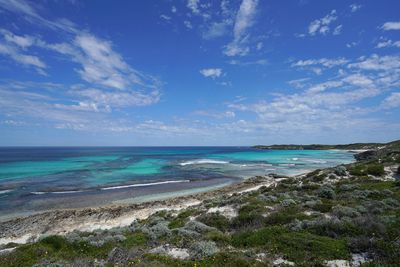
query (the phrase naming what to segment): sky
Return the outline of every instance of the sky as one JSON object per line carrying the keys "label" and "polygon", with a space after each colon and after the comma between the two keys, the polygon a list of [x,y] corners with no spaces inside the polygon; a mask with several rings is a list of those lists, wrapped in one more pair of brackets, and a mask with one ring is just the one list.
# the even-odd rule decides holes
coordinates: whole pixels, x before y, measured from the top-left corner
{"label": "sky", "polygon": [[0,146],[189,146],[193,145],[244,146],[259,144],[295,143],[300,144],[320,143],[385,142],[400,138],[400,1],[396,0],[220,0],[74,1],[48,0],[44,1],[0,0]]}

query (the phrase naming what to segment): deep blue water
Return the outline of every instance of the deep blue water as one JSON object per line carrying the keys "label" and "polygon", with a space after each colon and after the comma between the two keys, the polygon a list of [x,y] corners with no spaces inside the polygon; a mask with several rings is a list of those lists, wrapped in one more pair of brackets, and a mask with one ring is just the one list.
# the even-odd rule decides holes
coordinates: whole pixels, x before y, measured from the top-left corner
{"label": "deep blue water", "polygon": [[291,175],[353,161],[353,154],[345,151],[327,150],[258,150],[247,147],[89,147],[63,147],[21,148],[0,148],[0,214],[29,213],[49,209],[82,207],[127,202],[137,199],[165,194],[173,195],[184,190],[199,190],[203,188],[216,187],[239,181],[244,178],[271,173],[287,174]]}

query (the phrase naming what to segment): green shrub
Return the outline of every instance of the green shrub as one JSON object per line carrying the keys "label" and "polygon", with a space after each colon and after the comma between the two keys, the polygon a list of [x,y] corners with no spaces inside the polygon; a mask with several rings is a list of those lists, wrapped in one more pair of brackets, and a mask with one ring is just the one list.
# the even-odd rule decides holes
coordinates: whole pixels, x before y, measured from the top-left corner
{"label": "green shrub", "polygon": [[245,258],[244,258],[236,253],[225,253],[221,252],[223,253],[218,253],[214,255],[215,256],[203,260],[198,263],[197,266],[210,266],[223,267],[227,266],[232,267],[245,267],[256,266],[252,263],[251,259]]}
{"label": "green shrub", "polygon": [[323,202],[318,202],[313,208],[313,210],[318,211],[324,213],[330,212],[332,209],[333,205],[332,201],[326,200],[321,201]]}
{"label": "green shrub", "polygon": [[322,186],[318,191],[318,195],[323,198],[330,199],[334,199],[336,196],[335,191],[329,186]]}
{"label": "green shrub", "polygon": [[200,242],[196,242],[191,246],[192,256],[193,258],[198,259],[211,256],[219,252],[219,248],[216,246],[215,242],[209,241],[198,241]]}
{"label": "green shrub", "polygon": [[122,242],[122,246],[129,248],[139,246],[141,246],[147,243],[148,239],[147,235],[143,234],[145,233],[138,232],[136,233],[130,233],[126,235],[126,239],[123,241]]}
{"label": "green shrub", "polygon": [[230,223],[228,219],[224,216],[217,213],[207,213],[197,218],[197,220],[209,226],[214,227],[222,231],[224,231],[228,230]]}
{"label": "green shrub", "polygon": [[354,176],[361,176],[365,175],[365,174],[364,170],[363,165],[357,165],[350,168],[349,173]]}
{"label": "green shrub", "polygon": [[314,176],[310,179],[314,182],[322,182],[327,176],[328,178],[328,175],[324,173],[323,174],[315,176]]}
{"label": "green shrub", "polygon": [[273,212],[266,217],[265,220],[265,224],[268,225],[284,225],[290,223],[296,219],[303,219],[307,217],[305,214],[301,213],[299,209],[295,207],[287,207],[289,208],[280,209],[279,211]]}
{"label": "green shrub", "polygon": [[257,227],[262,226],[265,218],[262,216],[265,211],[265,207],[261,205],[248,204],[243,206],[239,209],[239,213],[237,217],[234,218],[231,224],[232,227],[236,228]]}
{"label": "green shrub", "polygon": [[384,167],[382,164],[372,164],[368,165],[366,170],[367,174],[373,175],[376,176],[381,176],[385,174]]}
{"label": "green shrub", "polygon": [[188,209],[180,213],[169,223],[168,227],[171,229],[173,229],[183,227],[188,220],[188,218],[196,213],[196,210],[194,209]]}
{"label": "green shrub", "polygon": [[321,236],[325,236],[334,238],[343,237],[355,237],[360,235],[364,232],[361,228],[354,224],[349,222],[344,222],[329,220],[323,220],[319,222],[312,225],[307,228],[307,231]]}
{"label": "green shrub", "polygon": [[337,240],[332,238],[315,235],[307,232],[291,232],[287,229],[280,227],[271,227],[267,228],[263,228],[259,230],[251,232],[249,231],[236,234],[232,237],[232,245],[236,247],[243,247],[247,248],[252,247],[261,247],[277,254],[283,254],[286,258],[299,264],[307,264],[314,265],[317,263],[321,263],[325,260],[336,259],[345,259],[349,257],[349,252],[345,240]]}
{"label": "green shrub", "polygon": [[230,236],[219,231],[212,231],[206,234],[206,239],[208,239],[220,244],[226,244],[230,242]]}
{"label": "green shrub", "polygon": [[49,246],[54,250],[59,250],[67,245],[67,243],[66,239],[60,236],[52,235],[53,236],[48,236],[40,240],[41,243]]}
{"label": "green shrub", "polygon": [[319,169],[316,170],[308,173],[306,175],[307,179],[308,178],[315,176],[319,174],[321,170]]}

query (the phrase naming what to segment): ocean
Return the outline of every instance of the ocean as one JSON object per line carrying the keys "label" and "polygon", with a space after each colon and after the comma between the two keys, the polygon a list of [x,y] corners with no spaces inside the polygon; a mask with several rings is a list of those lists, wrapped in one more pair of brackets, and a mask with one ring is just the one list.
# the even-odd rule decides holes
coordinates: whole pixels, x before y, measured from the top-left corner
{"label": "ocean", "polygon": [[116,204],[132,203],[158,199],[204,191],[236,183],[253,176],[274,173],[286,175],[292,175],[354,161],[352,152],[337,150],[259,150],[248,147],[28,147],[8,148],[2,147],[0,151],[0,219],[7,219],[15,216],[26,215],[42,211],[65,208],[77,208]]}

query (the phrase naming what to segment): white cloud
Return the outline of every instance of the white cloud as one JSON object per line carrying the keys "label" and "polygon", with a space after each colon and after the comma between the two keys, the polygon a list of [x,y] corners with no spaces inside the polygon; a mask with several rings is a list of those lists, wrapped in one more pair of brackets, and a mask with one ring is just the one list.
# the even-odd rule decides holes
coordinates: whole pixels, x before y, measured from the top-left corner
{"label": "white cloud", "polygon": [[[59,88],[59,85],[45,83],[27,82],[12,82],[5,84],[0,84],[0,112],[7,114],[12,118],[18,118],[21,116],[41,125],[49,124],[54,127],[59,128],[66,128],[75,130],[98,131],[112,131],[109,127],[122,127],[124,123],[118,121],[111,113],[114,109],[118,110],[125,107],[149,105],[158,101],[160,95],[155,95],[142,94],[138,92],[114,91],[107,91],[95,89],[77,88],[69,90],[65,88]],[[61,89],[60,92],[67,91],[67,95],[71,96],[74,98],[64,99],[59,99],[51,97],[45,92],[39,94],[30,91],[38,88],[49,88],[48,92],[54,91],[54,88]]]}
{"label": "white cloud", "polygon": [[381,40],[376,46],[376,48],[381,48],[392,47],[396,47],[400,48],[400,41],[394,41],[385,39],[381,39]]}
{"label": "white cloud", "polygon": [[156,91],[148,94],[144,94],[140,92],[131,91],[123,92],[114,92],[116,91],[109,92],[101,90],[95,89],[78,89],[71,92],[74,95],[82,97],[87,100],[80,103],[93,103],[99,107],[103,107],[108,110],[112,107],[120,107],[141,106],[150,105],[158,102],[160,98],[160,93]]}
{"label": "white cloud", "polygon": [[382,104],[383,108],[393,108],[400,107],[400,92],[395,92],[393,93],[383,100]]}
{"label": "white cloud", "polygon": [[188,8],[195,14],[199,14],[200,12],[199,8],[199,4],[200,0],[188,0],[187,5]]}
{"label": "white cloud", "polygon": [[336,26],[333,32],[333,35],[337,35],[341,34],[343,26],[342,28],[342,25],[338,25],[337,28]]}
{"label": "white cloud", "polygon": [[373,81],[371,79],[364,75],[360,74],[353,74],[345,77],[343,80],[344,81],[352,85],[364,87],[368,87],[373,85]]}
{"label": "white cloud", "polygon": [[347,43],[346,46],[347,48],[351,48],[356,46],[360,43],[356,42],[349,42],[351,43]]}
{"label": "white cloud", "polygon": [[[27,106],[21,107],[19,113],[30,116],[36,105],[40,116],[45,120],[48,116],[43,115],[48,112],[56,114],[50,119],[63,123],[81,123],[89,118],[93,112],[99,113],[110,112],[115,108],[121,109],[136,106],[150,105],[158,102],[161,96],[160,89],[161,85],[160,81],[152,76],[143,73],[135,69],[126,62],[122,56],[113,49],[113,45],[111,41],[99,38],[87,31],[72,30],[64,25],[74,26],[73,24],[61,19],[57,19],[53,22],[46,19],[39,15],[30,3],[16,0],[6,2],[0,0],[0,7],[23,16],[30,22],[45,26],[52,30],[61,32],[60,36],[67,40],[61,43],[48,43],[40,38],[26,35],[18,35],[6,30],[0,30],[0,32],[4,37],[5,43],[0,41],[0,54],[8,56],[18,63],[36,68],[41,73],[48,67],[41,59],[27,53],[32,49],[43,49],[50,50],[63,55],[66,59],[78,64],[78,68],[74,68],[82,80],[86,81],[89,85],[81,85],[72,90],[64,89],[63,99],[66,103],[54,100],[50,101],[27,99],[27,94],[15,94],[20,101],[2,91],[7,98]],[[14,111],[11,107],[12,101],[3,103],[5,108]],[[25,89],[30,86],[37,89],[36,85],[29,83],[18,89]],[[64,118],[69,118],[73,115],[74,121]],[[75,112],[69,116],[68,111]],[[41,89],[46,88],[40,85]],[[60,20],[64,22],[59,24]]]}
{"label": "white cloud", "polygon": [[226,46],[224,53],[228,56],[242,56],[248,54],[249,50],[250,50],[247,44],[249,36],[248,33],[248,29],[252,26],[254,22],[254,18],[257,10],[256,9],[258,4],[258,0],[243,0],[240,6],[239,10],[236,15],[233,32],[233,41]]}
{"label": "white cloud", "polygon": [[385,30],[400,30],[400,21],[396,22],[387,22],[383,24],[382,29]]}
{"label": "white cloud", "polygon": [[222,69],[220,68],[211,68],[207,69],[204,69],[200,70],[200,73],[205,77],[210,77],[214,79],[220,77],[223,73],[222,74]]}
{"label": "white cloud", "polygon": [[392,70],[400,68],[400,56],[379,56],[375,54],[367,58],[364,57],[360,58],[358,62],[349,64],[348,67],[351,68],[356,68],[366,70],[373,70],[377,71],[384,70]]}
{"label": "white cloud", "polygon": [[233,65],[245,66],[254,65],[267,65],[268,63],[269,62],[265,59],[261,59],[257,60],[251,61],[231,60],[226,63]]}
{"label": "white cloud", "polygon": [[171,7],[171,12],[174,13],[178,12],[177,11],[177,8],[174,6]]}
{"label": "white cloud", "polygon": [[171,17],[164,14],[163,14],[159,16],[161,17],[160,18],[164,19],[162,20],[170,21],[171,19]]}
{"label": "white cloud", "polygon": [[22,52],[17,48],[8,44],[0,43],[0,54],[2,54],[8,56],[16,62],[26,66],[31,66],[35,67],[37,71],[41,74],[45,74],[43,70],[44,69],[46,68],[46,64],[36,56],[32,55],[26,54]]}
{"label": "white cloud", "polygon": [[31,36],[26,36],[28,35],[22,36],[16,35],[9,31],[2,29],[0,31],[3,35],[5,40],[10,43],[12,43],[22,48],[23,49],[27,48],[31,46],[35,43],[35,38]]}
{"label": "white cloud", "polygon": [[184,22],[185,27],[189,29],[192,29],[193,27],[192,23],[190,21],[186,20]]}
{"label": "white cloud", "polygon": [[78,30],[75,24],[68,20],[63,18],[58,19],[50,21],[42,17],[28,2],[21,0],[0,0],[0,8],[4,9],[11,12],[23,15],[21,17],[32,23],[38,24],[45,27],[49,28],[53,30],[60,30],[72,33],[76,33]]}
{"label": "white cloud", "polygon": [[288,81],[287,83],[292,86],[296,88],[299,88],[300,89],[305,87],[307,82],[311,79],[309,78],[299,78],[301,79],[296,79]]}
{"label": "white cloud", "polygon": [[347,59],[343,58],[331,59],[326,58],[322,58],[320,59],[316,59],[300,60],[296,62],[291,64],[292,67],[301,67],[314,66],[319,65],[327,68],[331,68],[337,66],[343,65],[348,63],[349,62]]}
{"label": "white cloud", "polygon": [[330,31],[330,24],[335,21],[337,20],[336,11],[337,10],[332,10],[329,14],[324,17],[320,19],[315,20],[311,22],[308,28],[308,33],[313,36],[314,35],[318,34],[317,33],[325,35]]}
{"label": "white cloud", "polygon": [[362,5],[358,4],[351,4],[350,7],[352,13],[353,11],[353,13],[357,11],[362,8]]}
{"label": "white cloud", "polygon": [[311,86],[307,91],[309,93],[315,93],[322,92],[330,88],[336,88],[343,85],[343,82],[341,81],[330,81],[326,82]]}
{"label": "white cloud", "polygon": [[127,63],[123,61],[122,57],[117,53],[113,51],[111,43],[107,41],[99,39],[92,35],[85,34],[83,35],[79,35],[75,38],[74,43],[83,53],[76,58],[82,65],[82,69],[78,71],[83,79],[89,82],[119,89],[125,89],[133,82],[139,79],[136,75],[130,68]]}
{"label": "white cloud", "polygon": [[229,29],[232,24],[232,20],[230,19],[225,19],[220,22],[213,22],[209,25],[208,25],[206,29],[203,33],[203,38],[206,39],[211,39],[219,37],[226,35],[229,31]]}

